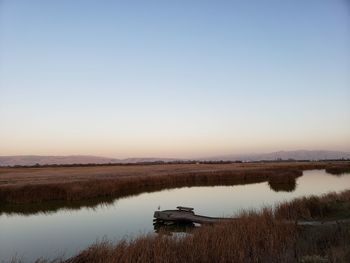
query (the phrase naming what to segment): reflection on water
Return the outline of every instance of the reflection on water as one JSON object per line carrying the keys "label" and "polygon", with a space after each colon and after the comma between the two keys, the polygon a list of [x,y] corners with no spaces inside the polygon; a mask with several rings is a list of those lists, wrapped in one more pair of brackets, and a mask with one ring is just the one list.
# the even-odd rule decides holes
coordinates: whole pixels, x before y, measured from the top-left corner
{"label": "reflection on water", "polygon": [[[271,190],[278,191],[287,191],[286,188],[291,189],[290,191],[294,190],[296,185],[296,178],[303,174],[298,175],[291,175],[269,178],[263,175],[256,177],[247,177],[236,179],[233,177],[234,180],[230,181],[221,181],[217,183],[209,181],[185,182],[181,182],[177,185],[175,184],[170,188],[166,188],[162,185],[146,186],[136,191],[139,194],[129,194],[121,198],[117,198],[109,196],[85,200],[71,201],[70,202],[64,201],[55,201],[33,204],[0,204],[0,214],[10,214],[29,215],[41,213],[46,214],[58,212],[60,210],[74,210],[84,208],[95,208],[102,205],[109,205],[114,203],[118,199],[134,197],[141,193],[150,193],[158,191],[184,187],[188,187],[201,186],[199,187],[208,186],[228,186],[252,184],[264,182],[268,182]],[[293,189],[290,188],[294,185]]]}
{"label": "reflection on water", "polygon": [[171,236],[175,233],[175,234],[182,233],[189,233],[195,228],[200,227],[191,222],[182,222],[170,224],[167,225],[167,224],[156,222],[154,222],[153,225],[154,231],[155,233],[159,233]]}
{"label": "reflection on water", "polygon": [[296,179],[293,179],[286,182],[277,182],[273,180],[268,181],[268,186],[269,184],[270,189],[276,192],[293,192],[296,188]]}
{"label": "reflection on water", "polygon": [[[24,261],[32,260],[40,257],[53,258],[64,254],[68,257],[98,240],[105,238],[116,240],[133,237],[154,231],[153,221],[153,213],[160,205],[160,209],[172,209],[179,205],[194,207],[197,214],[218,217],[233,216],[243,209],[260,208],[267,205],[273,205],[278,202],[290,200],[297,197],[313,194],[318,195],[333,191],[339,191],[350,188],[350,175],[333,176],[319,170],[305,171],[303,176],[287,182],[272,181],[252,182],[250,184],[229,186],[205,186],[187,187],[158,191],[154,189],[150,192],[115,200],[111,199],[103,199],[71,204],[55,203],[49,210],[44,206],[37,206],[33,209],[24,206],[11,211],[11,206],[1,212],[0,219],[0,260],[8,261],[15,254]],[[15,214],[19,212],[26,215]]]}

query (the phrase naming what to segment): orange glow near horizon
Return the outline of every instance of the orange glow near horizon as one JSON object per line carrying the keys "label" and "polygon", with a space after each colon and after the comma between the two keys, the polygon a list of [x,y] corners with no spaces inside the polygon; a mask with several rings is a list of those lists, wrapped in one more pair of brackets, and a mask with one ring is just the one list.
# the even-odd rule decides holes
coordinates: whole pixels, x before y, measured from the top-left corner
{"label": "orange glow near horizon", "polygon": [[204,3],[178,3],[172,0],[160,5],[146,4],[134,5],[126,2],[108,1],[102,5],[97,1],[86,4],[45,1],[6,1],[1,1],[0,28],[0,155],[95,155],[120,158],[133,157],[162,157],[193,158],[229,154],[268,152],[283,150],[323,150],[350,151],[350,15],[346,1],[317,1],[306,6],[300,1],[264,3],[264,1],[226,1],[219,5],[213,2]]}

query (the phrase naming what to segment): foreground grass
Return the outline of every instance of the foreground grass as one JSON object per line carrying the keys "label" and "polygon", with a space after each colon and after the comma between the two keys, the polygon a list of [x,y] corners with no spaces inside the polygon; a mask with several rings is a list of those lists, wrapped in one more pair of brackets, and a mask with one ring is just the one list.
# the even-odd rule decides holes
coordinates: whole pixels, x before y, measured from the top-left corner
{"label": "foreground grass", "polygon": [[260,214],[249,213],[242,215],[239,220],[228,223],[222,223],[211,226],[207,226],[194,231],[192,234],[183,238],[169,237],[165,235],[151,236],[142,237],[130,242],[123,242],[116,245],[106,242],[94,245],[82,252],[74,258],[67,260],[67,262],[77,263],[78,262],[285,262],[287,254],[294,254],[289,245],[293,243],[295,229],[295,225],[291,224],[288,225],[280,224],[274,221],[270,210],[266,210]]}
{"label": "foreground grass", "polygon": [[[221,223],[196,229],[191,234],[184,237],[171,237],[162,234],[145,236],[131,241],[124,241],[116,244],[106,241],[93,245],[74,257],[67,260],[66,263],[94,262],[104,262],[108,263],[117,262],[350,262],[350,224],[340,224],[332,226],[299,226],[286,220],[313,219],[325,219],[349,216],[350,212],[350,189],[340,194],[331,194],[320,197],[313,197],[297,199],[291,202],[281,204],[275,211],[266,208],[259,212],[243,212],[239,218],[230,222]],[[344,206],[338,206],[340,202]]]}
{"label": "foreground grass", "polygon": [[348,218],[350,219],[350,190],[347,190],[339,194],[335,193],[331,193],[318,197],[315,196],[299,198],[289,202],[279,204],[275,211],[275,216],[277,219],[298,220],[339,220],[343,219]]}
{"label": "foreground grass", "polygon": [[0,205],[14,204],[39,203],[53,200],[68,201],[84,200],[93,198],[110,196],[119,197],[145,192],[149,189],[160,189],[185,186],[204,185],[235,184],[269,181],[271,187],[277,189],[279,185],[286,185],[285,190],[290,190],[291,183],[297,177],[301,175],[303,170],[312,169],[324,169],[328,167],[350,167],[350,162],[300,162],[280,163],[264,163],[230,164],[208,165],[204,164],[198,165],[194,164],[188,165],[168,165],[113,167],[108,167],[40,168],[8,168],[0,169]]}

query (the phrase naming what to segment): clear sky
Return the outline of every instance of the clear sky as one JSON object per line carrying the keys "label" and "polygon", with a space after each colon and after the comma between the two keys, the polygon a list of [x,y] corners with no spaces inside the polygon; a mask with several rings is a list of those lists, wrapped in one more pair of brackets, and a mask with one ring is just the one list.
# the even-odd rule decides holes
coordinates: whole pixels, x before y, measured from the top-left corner
{"label": "clear sky", "polygon": [[49,155],[88,154],[115,157],[198,157],[224,154],[303,149],[350,150],[350,2],[345,0],[237,1],[96,1],[36,1],[0,0],[0,155],[40,154]]}

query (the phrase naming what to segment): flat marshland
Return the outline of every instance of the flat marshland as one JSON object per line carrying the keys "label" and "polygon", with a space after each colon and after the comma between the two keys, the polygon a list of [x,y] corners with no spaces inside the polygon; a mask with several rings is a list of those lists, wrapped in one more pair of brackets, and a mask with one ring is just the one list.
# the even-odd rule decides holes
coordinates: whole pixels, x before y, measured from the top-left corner
{"label": "flat marshland", "polygon": [[[32,167],[0,168],[0,224],[4,226],[0,240],[0,254],[9,260],[15,254],[24,255],[23,263],[41,257],[51,259],[61,255],[54,252],[69,249],[61,261],[76,262],[348,262],[350,238],[350,194],[349,175],[344,174],[350,167],[349,161],[323,161],[319,162],[274,162],[214,164],[167,164],[54,167]],[[168,231],[183,231],[183,225],[179,229],[152,225],[152,216],[158,205],[170,209],[177,205],[192,205],[199,214],[211,216],[220,216],[221,210],[234,216],[236,220],[198,227],[184,227],[188,234],[176,234]],[[340,224],[301,225],[294,223],[299,221],[333,222],[344,219]],[[320,195],[330,191],[338,191],[331,194],[309,197],[310,193]],[[257,209],[252,211],[251,203]]]}
{"label": "flat marshland", "polygon": [[143,192],[153,188],[160,189],[187,186],[195,186],[246,183],[250,181],[268,181],[281,183],[290,181],[301,175],[303,170],[324,169],[335,167],[339,170],[349,168],[349,162],[279,162],[269,163],[244,163],[222,164],[171,164],[149,165],[128,165],[106,166],[72,167],[4,168],[0,168],[0,205],[12,204],[37,203],[54,200],[71,201],[110,196],[119,197]]}

